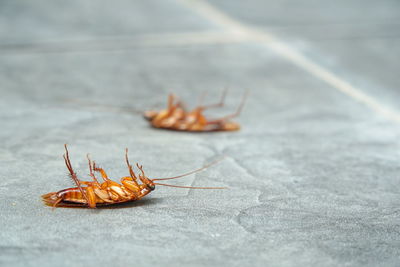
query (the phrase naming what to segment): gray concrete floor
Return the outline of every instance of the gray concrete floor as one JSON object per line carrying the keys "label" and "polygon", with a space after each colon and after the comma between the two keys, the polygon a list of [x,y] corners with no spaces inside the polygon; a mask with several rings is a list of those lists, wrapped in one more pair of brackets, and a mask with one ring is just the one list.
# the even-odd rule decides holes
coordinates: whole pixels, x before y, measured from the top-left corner
{"label": "gray concrete floor", "polygon": [[[2,0],[0,4],[0,165],[0,206],[0,266],[140,266],[396,266],[400,265],[399,183],[400,163],[400,80],[398,75],[400,52],[400,2],[345,0],[338,1],[218,0],[180,0],[56,1],[52,0],[28,1]],[[73,166],[82,177],[87,177],[85,154],[89,152],[115,179],[127,175],[123,157],[125,147],[129,147],[131,160],[141,162],[150,177],[172,176],[197,168],[223,155],[228,156],[223,162],[205,171],[173,182],[178,185],[209,186],[228,186],[229,190],[192,190],[161,187],[141,201],[111,209],[58,209],[53,211],[41,203],[40,195],[72,186],[61,156],[64,142],[69,144]],[[232,112],[246,88],[251,89],[251,95],[239,121],[244,129],[234,133],[192,134],[154,130],[129,107],[139,110],[164,106],[168,92],[174,92],[192,105],[203,91],[208,91],[207,101],[215,101],[225,85],[231,88],[226,109],[209,112],[212,117]]]}

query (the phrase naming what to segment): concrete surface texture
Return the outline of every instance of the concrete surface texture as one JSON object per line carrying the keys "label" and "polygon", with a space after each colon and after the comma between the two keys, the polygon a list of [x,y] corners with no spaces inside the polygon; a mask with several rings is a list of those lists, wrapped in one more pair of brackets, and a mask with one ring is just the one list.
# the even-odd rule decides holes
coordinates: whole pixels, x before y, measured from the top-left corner
{"label": "concrete surface texture", "polygon": [[[400,266],[399,208],[400,204],[400,120],[399,37],[400,3],[396,1],[351,1],[204,0],[22,1],[5,0],[0,2],[0,120],[1,126],[0,167],[0,266]],[[63,143],[69,143],[72,164],[80,177],[88,178],[86,156],[88,152],[115,180],[128,174],[124,161],[124,148],[129,147],[131,161],[142,163],[149,177],[167,177],[195,169],[226,154],[227,159],[203,172],[170,182],[177,185],[210,186],[228,186],[229,190],[195,190],[159,187],[143,200],[110,209],[52,209],[41,204],[40,195],[72,186],[62,159]],[[208,111],[209,116],[216,117],[233,112],[246,88],[252,91],[242,115],[237,119],[244,128],[239,132],[194,134],[155,130],[135,111],[164,106],[168,92],[174,92],[192,106],[204,91],[209,92],[205,101],[214,102],[226,85],[230,88],[226,108]]]}

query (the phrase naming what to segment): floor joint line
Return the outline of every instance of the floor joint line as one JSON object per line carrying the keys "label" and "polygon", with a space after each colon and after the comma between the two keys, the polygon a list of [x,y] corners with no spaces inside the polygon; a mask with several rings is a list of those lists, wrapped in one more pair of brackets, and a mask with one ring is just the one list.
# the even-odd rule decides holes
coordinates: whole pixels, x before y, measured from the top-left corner
{"label": "floor joint line", "polygon": [[328,84],[332,87],[353,99],[363,104],[372,110],[386,118],[400,124],[400,113],[388,107],[366,93],[362,90],[355,87],[326,68],[314,62],[297,51],[275,36],[267,32],[256,29],[246,25],[224,13],[206,1],[202,0],[176,0],[194,10],[210,21],[223,28],[227,31],[237,35],[243,39],[248,39],[249,42],[254,41],[267,47],[287,60]]}

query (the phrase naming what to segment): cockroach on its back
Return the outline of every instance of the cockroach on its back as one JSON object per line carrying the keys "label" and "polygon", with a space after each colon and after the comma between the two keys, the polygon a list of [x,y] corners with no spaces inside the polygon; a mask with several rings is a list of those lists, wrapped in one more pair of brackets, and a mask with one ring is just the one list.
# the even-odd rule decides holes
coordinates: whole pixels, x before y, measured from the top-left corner
{"label": "cockroach on its back", "polygon": [[[127,176],[120,179],[120,183],[114,181],[109,178],[104,170],[91,161],[87,154],[90,173],[92,181],[83,181],[78,178],[72,167],[69,156],[67,145],[64,145],[66,153],[63,156],[71,178],[75,183],[77,187],[64,189],[57,192],[52,192],[41,196],[45,204],[54,208],[59,207],[81,207],[94,208],[102,206],[139,200],[154,190],[156,185],[175,187],[180,188],[203,189],[224,189],[224,187],[202,187],[180,186],[159,183],[155,181],[177,179],[203,170],[217,162],[217,160],[199,169],[177,176],[166,178],[151,179],[146,176],[141,165],[137,164],[136,165],[142,174],[136,175],[128,159],[128,149],[126,149],[125,157],[130,176]],[[104,182],[99,182],[94,173],[99,172]]]}
{"label": "cockroach on its back", "polygon": [[158,128],[180,131],[197,132],[228,131],[235,131],[240,129],[240,125],[238,123],[230,121],[230,119],[239,116],[244,105],[247,94],[247,91],[235,113],[222,117],[222,118],[210,120],[205,117],[203,113],[206,109],[218,107],[223,107],[227,90],[224,90],[220,102],[215,104],[207,105],[200,105],[191,111],[187,111],[184,104],[180,100],[175,101],[176,97],[172,94],[169,95],[167,109],[159,111],[148,111],[144,113],[144,117],[148,120],[153,127]]}

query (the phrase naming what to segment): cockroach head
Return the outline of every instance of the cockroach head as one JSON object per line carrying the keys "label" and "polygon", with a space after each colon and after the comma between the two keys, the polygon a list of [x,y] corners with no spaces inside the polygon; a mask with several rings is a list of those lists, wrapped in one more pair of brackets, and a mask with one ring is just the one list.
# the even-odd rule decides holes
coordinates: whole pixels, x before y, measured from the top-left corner
{"label": "cockroach head", "polygon": [[136,165],[141,172],[141,174],[139,174],[139,179],[146,185],[149,190],[153,191],[155,189],[155,185],[153,181],[146,176],[143,169],[143,166],[136,163]]}
{"label": "cockroach head", "polygon": [[143,117],[144,115],[144,118],[150,121],[155,117],[157,116],[158,112],[156,111],[151,110],[149,111],[144,112]]}
{"label": "cockroach head", "polygon": [[139,175],[139,179],[145,184],[150,191],[156,190],[155,189],[155,185],[153,181],[147,177],[143,177],[142,175]]}
{"label": "cockroach head", "polygon": [[151,181],[148,185],[148,186],[151,191],[155,190],[155,184]]}

